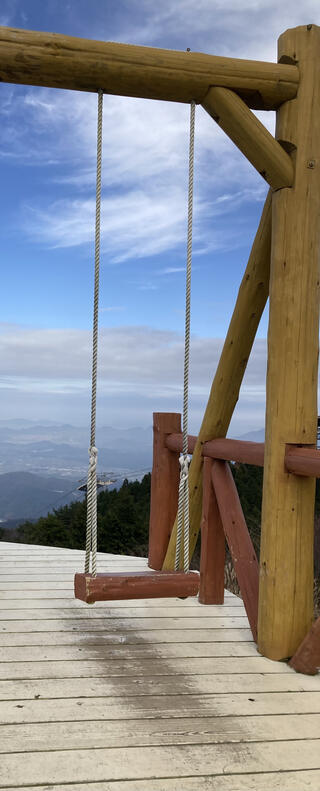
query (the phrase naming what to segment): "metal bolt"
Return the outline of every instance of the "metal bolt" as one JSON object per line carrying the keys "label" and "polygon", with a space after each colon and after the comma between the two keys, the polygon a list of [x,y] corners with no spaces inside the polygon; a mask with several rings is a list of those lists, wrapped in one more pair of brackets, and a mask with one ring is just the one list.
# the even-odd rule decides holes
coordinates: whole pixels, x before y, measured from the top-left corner
{"label": "metal bolt", "polygon": [[315,166],[315,160],[309,160],[307,164],[307,167],[311,169],[313,169]]}

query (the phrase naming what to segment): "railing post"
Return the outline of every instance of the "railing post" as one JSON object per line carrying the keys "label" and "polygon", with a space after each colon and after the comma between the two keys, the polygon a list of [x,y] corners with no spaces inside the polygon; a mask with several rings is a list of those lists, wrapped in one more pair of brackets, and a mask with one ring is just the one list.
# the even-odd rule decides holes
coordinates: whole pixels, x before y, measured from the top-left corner
{"label": "railing post", "polygon": [[202,604],[224,604],[224,577],[225,555],[225,538],[217,502],[212,483],[212,460],[208,457],[204,458],[203,471],[203,503],[201,525],[201,548],[199,602]]}
{"label": "railing post", "polygon": [[169,450],[164,443],[168,433],[181,433],[181,415],[177,413],[153,413],[153,466],[152,471],[149,533],[149,543],[148,564],[151,569],[161,570],[168,545],[178,506],[179,468],[179,452]]}

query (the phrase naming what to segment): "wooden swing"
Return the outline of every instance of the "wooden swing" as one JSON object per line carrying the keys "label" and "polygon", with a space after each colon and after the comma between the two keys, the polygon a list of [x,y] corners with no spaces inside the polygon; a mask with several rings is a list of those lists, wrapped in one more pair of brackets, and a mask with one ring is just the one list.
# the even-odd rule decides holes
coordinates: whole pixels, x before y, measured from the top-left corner
{"label": "wooden swing", "polygon": [[[107,601],[146,598],[186,597],[195,595],[199,592],[200,573],[189,570],[189,520],[188,451],[188,390],[189,368],[190,322],[192,235],[195,102],[191,101],[190,125],[187,255],[184,373],[183,420],[183,447],[180,459],[180,472],[178,518],[175,565],[175,571],[154,570],[138,572],[123,572],[97,573],[97,449],[95,445],[96,413],[97,354],[98,348],[98,317],[100,249],[101,181],[102,149],[103,90],[98,91],[97,153],[96,206],[95,241],[95,266],[94,289],[91,425],[90,458],[87,486],[87,523],[85,568],[84,573],[76,573],[74,580],[75,597],[89,604],[99,601]],[[183,542],[183,571],[179,568]],[[90,573],[90,559],[92,559],[92,569]]]}

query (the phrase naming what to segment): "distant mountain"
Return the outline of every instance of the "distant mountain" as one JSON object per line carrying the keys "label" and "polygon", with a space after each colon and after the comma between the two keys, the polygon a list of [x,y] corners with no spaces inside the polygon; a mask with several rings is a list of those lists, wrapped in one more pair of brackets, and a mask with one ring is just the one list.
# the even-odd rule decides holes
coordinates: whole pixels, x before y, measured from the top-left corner
{"label": "distant mountain", "polygon": [[[17,419],[8,421],[0,421],[0,473],[13,472],[17,470],[53,476],[60,475],[72,478],[80,478],[86,474],[88,463],[89,428],[41,421],[37,422]],[[152,462],[152,427],[146,429],[140,428],[119,429],[105,426],[97,429],[97,443],[99,451],[98,462],[99,471],[113,472],[121,474],[150,469]]]}
{"label": "distant mountain", "polygon": [[76,490],[78,483],[69,479],[60,477],[46,477],[26,472],[17,471],[0,475],[0,521],[34,519],[46,514],[55,507],[60,507],[74,500],[83,499],[83,494]]}
{"label": "distant mountain", "polygon": [[252,431],[240,436],[239,439],[247,441],[260,442],[264,442],[265,440],[265,430],[266,429],[262,428],[261,429],[254,431]]}

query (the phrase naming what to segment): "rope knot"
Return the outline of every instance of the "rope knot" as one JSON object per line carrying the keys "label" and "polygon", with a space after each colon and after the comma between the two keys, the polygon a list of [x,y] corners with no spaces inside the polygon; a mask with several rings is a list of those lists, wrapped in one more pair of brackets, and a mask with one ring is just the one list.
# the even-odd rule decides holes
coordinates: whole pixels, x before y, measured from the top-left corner
{"label": "rope knot", "polygon": [[88,451],[89,454],[89,458],[90,472],[93,473],[96,471],[97,465],[98,450],[95,446],[91,446]]}
{"label": "rope knot", "polygon": [[184,483],[188,480],[189,468],[190,458],[188,455],[184,456],[183,455],[179,457],[180,471],[180,481]]}

